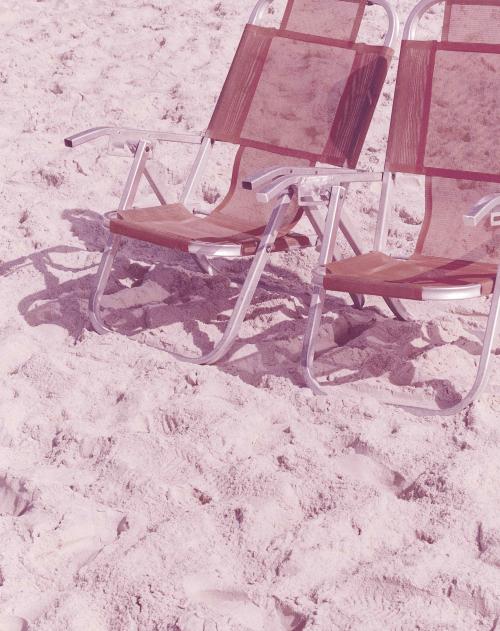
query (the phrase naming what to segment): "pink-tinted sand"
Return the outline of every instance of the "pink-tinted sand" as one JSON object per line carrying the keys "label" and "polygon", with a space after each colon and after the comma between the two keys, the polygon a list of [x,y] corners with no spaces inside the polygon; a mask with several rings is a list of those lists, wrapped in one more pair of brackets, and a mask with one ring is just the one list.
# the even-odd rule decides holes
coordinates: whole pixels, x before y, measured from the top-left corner
{"label": "pink-tinted sand", "polygon": [[[95,125],[110,124],[156,129],[203,130],[207,124],[253,0],[133,1],[18,0],[0,3],[0,188],[2,236],[0,240],[0,631],[85,631],[481,631],[496,630],[500,613],[500,361],[495,355],[490,389],[466,412],[451,418],[418,418],[381,401],[399,395],[446,403],[468,388],[479,353],[477,330],[485,325],[486,301],[443,307],[414,305],[415,323],[395,322],[379,300],[370,299],[367,311],[354,311],[345,295],[334,295],[322,332],[320,370],[335,373],[341,384],[327,398],[315,398],[303,387],[297,368],[308,303],[307,279],[318,255],[313,251],[275,256],[231,356],[217,366],[196,368],[174,362],[162,347],[205,349],[220,332],[236,293],[227,280],[204,278],[188,256],[133,243],[123,247],[107,301],[114,325],[142,343],[117,335],[101,337],[89,330],[86,303],[105,239],[98,215],[116,207],[128,161],[107,155],[105,143],[88,144],[72,152],[62,145],[64,135]],[[422,183],[417,177],[400,177],[389,242],[393,252],[409,253],[421,223]],[[392,67],[361,161],[362,168],[382,169],[395,73]],[[194,152],[168,144],[157,153],[151,169],[162,179],[169,200],[176,200]],[[378,185],[350,189],[348,210],[368,248],[375,221]],[[211,174],[198,194],[202,203],[214,202],[228,187],[231,148],[215,152]],[[381,13],[374,12],[363,32],[379,44],[384,25]],[[438,10],[423,21],[428,36],[440,26]],[[402,19],[412,6],[405,0],[398,8]],[[242,275],[248,264],[231,264],[232,271]],[[154,203],[146,188],[138,201]]]}

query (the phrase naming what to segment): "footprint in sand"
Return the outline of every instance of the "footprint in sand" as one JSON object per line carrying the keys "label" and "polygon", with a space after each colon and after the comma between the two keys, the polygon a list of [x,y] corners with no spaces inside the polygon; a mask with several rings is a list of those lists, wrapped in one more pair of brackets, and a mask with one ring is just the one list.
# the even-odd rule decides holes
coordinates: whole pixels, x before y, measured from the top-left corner
{"label": "footprint in sand", "polygon": [[216,623],[212,620],[205,618],[205,617],[195,613],[188,613],[179,620],[177,627],[180,631],[221,631]]}
{"label": "footprint in sand", "polygon": [[10,515],[16,517],[20,517],[30,510],[32,506],[32,498],[25,486],[24,482],[10,477],[6,474],[0,478],[0,515]]}
{"label": "footprint in sand", "polygon": [[335,459],[333,465],[338,473],[344,476],[358,481],[371,486],[376,486],[380,489],[389,490],[393,492],[398,492],[403,488],[405,480],[403,476],[398,472],[391,469],[370,456],[359,453],[341,456]]}
{"label": "footprint in sand", "polygon": [[[183,581],[186,593],[192,602],[206,607],[251,631],[261,631],[265,629],[272,629],[276,631],[302,631],[307,623],[307,617],[297,611],[276,597],[269,601],[270,606],[265,608],[257,606],[243,590],[206,588],[211,584],[210,579],[198,576],[190,576]],[[213,631],[210,627],[206,629],[194,627],[181,627],[183,631]]]}
{"label": "footprint in sand", "polygon": [[28,631],[28,624],[26,620],[22,618],[16,616],[4,615],[0,615],[0,631]]}

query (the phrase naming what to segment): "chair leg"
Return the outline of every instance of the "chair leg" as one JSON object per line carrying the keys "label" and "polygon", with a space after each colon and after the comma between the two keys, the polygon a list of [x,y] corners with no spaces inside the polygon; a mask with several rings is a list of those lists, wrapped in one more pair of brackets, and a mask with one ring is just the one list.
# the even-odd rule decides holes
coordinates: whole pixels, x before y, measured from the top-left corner
{"label": "chair leg", "polygon": [[500,313],[500,267],[497,273],[495,288],[492,300],[483,342],[483,346],[474,383],[469,392],[456,404],[447,408],[429,408],[395,404],[419,416],[430,416],[435,415],[448,416],[453,415],[461,411],[472,403],[482,392],[486,386],[488,375],[488,370]]}
{"label": "chair leg", "polygon": [[105,334],[113,331],[104,322],[101,316],[101,302],[112,268],[113,263],[120,245],[121,238],[114,234],[110,234],[109,238],[102,257],[97,274],[95,287],[90,297],[89,304],[89,315],[92,326],[97,333]]}
{"label": "chair leg", "polygon": [[207,256],[200,254],[194,254],[194,259],[201,271],[207,274],[211,277],[215,276],[216,271],[210,260],[209,260]]}
{"label": "chair leg", "polygon": [[178,360],[198,364],[213,364],[220,360],[229,350],[238,335],[240,329],[256,290],[258,284],[265,267],[269,259],[270,252],[268,248],[264,247],[259,249],[255,256],[239,295],[237,301],[222,337],[210,352],[200,356],[187,356],[172,352],[170,354]]}
{"label": "chair leg", "polygon": [[384,300],[391,311],[399,321],[409,321],[413,320],[412,316],[406,308],[399,299],[384,298]]}
{"label": "chair leg", "polygon": [[364,308],[365,304],[365,296],[361,294],[350,294],[351,299],[353,303],[353,307],[356,309],[361,310]]}
{"label": "chair leg", "polygon": [[[450,416],[458,413],[471,404],[482,392],[486,386],[492,350],[500,314],[500,267],[499,267],[486,328],[483,346],[474,383],[469,392],[457,403],[447,408],[428,408],[409,405],[403,402],[386,402],[390,405],[402,408],[418,416]],[[313,367],[315,350],[315,345],[325,301],[325,290],[320,286],[314,286],[309,315],[305,336],[301,360],[301,367],[307,384],[315,394],[325,395],[331,393],[331,388],[326,388],[321,385],[314,375]]]}
{"label": "chair leg", "polygon": [[306,383],[313,392],[319,395],[328,393],[319,383],[314,374],[313,368],[315,351],[316,340],[318,333],[325,302],[326,292],[321,285],[314,285],[312,293],[308,319],[305,332],[300,364],[301,370],[305,379]]}
{"label": "chair leg", "polygon": [[[354,231],[350,224],[348,218],[344,216],[340,220],[339,227],[355,255],[361,255],[362,251],[356,240],[354,236]],[[355,308],[359,310],[363,309],[365,304],[365,296],[361,294],[353,294],[349,294]]]}
{"label": "chair leg", "polygon": [[[187,356],[172,352],[170,354],[178,360],[198,364],[211,364],[217,362],[227,353],[237,336],[262,274],[269,258],[285,212],[291,199],[285,194],[273,211],[265,231],[262,237],[248,273],[228,323],[221,339],[210,352],[199,356]],[[120,242],[120,238],[112,234],[109,239],[98,270],[96,286],[90,298],[90,319],[94,330],[100,334],[111,332],[111,328],[106,325],[100,314],[100,305]]]}

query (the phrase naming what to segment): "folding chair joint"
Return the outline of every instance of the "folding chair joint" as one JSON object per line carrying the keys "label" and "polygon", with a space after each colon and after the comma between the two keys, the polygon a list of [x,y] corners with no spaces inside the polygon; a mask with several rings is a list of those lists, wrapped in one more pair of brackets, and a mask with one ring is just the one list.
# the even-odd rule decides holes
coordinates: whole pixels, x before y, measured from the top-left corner
{"label": "folding chair joint", "polygon": [[479,200],[479,202],[472,207],[469,212],[463,216],[464,225],[471,227],[475,227],[490,213],[490,224],[492,227],[496,227],[500,226],[500,211],[495,209],[500,208],[500,193],[490,195],[486,196]]}

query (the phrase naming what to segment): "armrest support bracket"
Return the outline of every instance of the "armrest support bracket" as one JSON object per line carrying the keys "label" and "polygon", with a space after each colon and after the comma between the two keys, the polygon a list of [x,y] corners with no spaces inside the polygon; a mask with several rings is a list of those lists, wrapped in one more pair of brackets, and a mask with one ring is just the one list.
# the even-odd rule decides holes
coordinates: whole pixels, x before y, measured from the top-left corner
{"label": "armrest support bracket", "polygon": [[491,226],[496,227],[500,226],[500,210],[494,210],[500,207],[500,193],[496,193],[482,198],[479,202],[472,207],[469,212],[463,215],[464,224],[469,227],[475,227],[489,214],[491,214]]}
{"label": "armrest support bracket", "polygon": [[312,186],[321,195],[322,190],[330,192],[332,186],[338,186],[352,182],[373,182],[382,181],[383,173],[365,172],[350,170],[340,170],[317,168],[310,168],[309,170],[303,169],[298,169],[299,173],[294,173],[276,178],[269,183],[256,188],[253,183],[251,189],[256,191],[257,202],[268,203],[275,198],[291,187],[299,189],[299,197],[303,194],[306,205],[310,198],[310,190]]}

